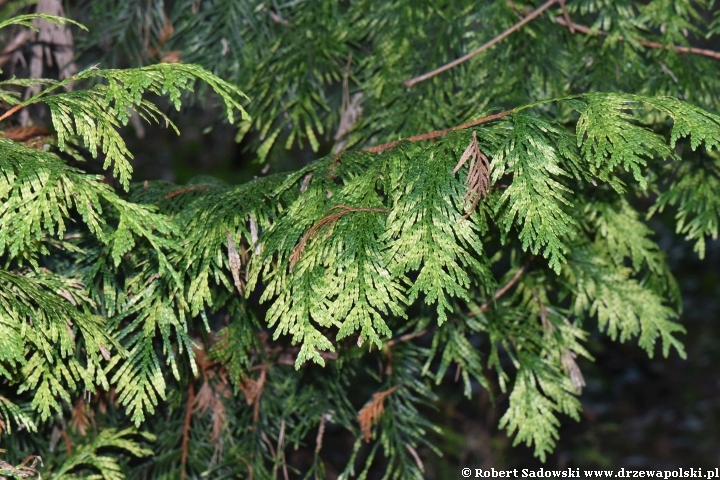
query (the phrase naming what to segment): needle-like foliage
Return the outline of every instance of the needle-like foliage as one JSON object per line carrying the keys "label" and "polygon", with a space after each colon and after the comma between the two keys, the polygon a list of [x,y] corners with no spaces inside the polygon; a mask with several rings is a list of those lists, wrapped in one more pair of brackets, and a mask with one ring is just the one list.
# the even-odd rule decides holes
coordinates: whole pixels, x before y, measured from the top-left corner
{"label": "needle-like foliage", "polygon": [[[63,81],[10,79],[0,84],[7,131],[0,140],[0,403],[1,475],[18,478],[41,471],[53,478],[288,478],[292,472],[322,479],[332,467],[342,478],[365,478],[378,467],[387,479],[424,478],[426,460],[437,453],[442,430],[432,422],[444,388],[472,397],[481,389],[505,393],[500,426],[544,461],[553,451],[564,418],[579,419],[583,361],[593,361],[585,344],[592,329],[620,342],[635,340],[649,354],[684,355],[679,290],[637,198],[650,205],[647,217],[673,209],[677,228],[703,255],[706,238],[717,238],[720,218],[720,126],[717,66],[691,57],[685,29],[699,32],[701,2],[572,2],[538,13],[533,2],[312,1],[284,3],[180,0],[169,15],[160,1],[115,3],[102,0],[86,7],[116,11],[115,25],[95,33],[140,64],[155,58],[205,63],[162,63],[130,69],[88,68]],[[289,147],[307,141],[312,151],[328,153],[294,172],[267,174],[237,186],[204,177],[182,186],[160,181],[132,182],[131,154],[119,130],[133,116],[175,126],[154,98],[165,95],[177,110],[198,79],[211,90],[261,161],[279,157],[278,141]],[[13,114],[34,105],[46,105],[53,134],[33,143],[12,139]],[[341,465],[331,465],[327,438],[340,432],[351,437]],[[39,15],[0,20],[0,26],[33,27],[32,19],[59,20]],[[476,55],[436,75],[429,70],[476,49]],[[492,38],[524,20],[505,45]],[[98,156],[109,176],[88,173]],[[22,98],[15,88],[40,87],[39,93]],[[141,20],[147,28],[140,39],[131,32]],[[487,110],[490,100],[508,110]]]}

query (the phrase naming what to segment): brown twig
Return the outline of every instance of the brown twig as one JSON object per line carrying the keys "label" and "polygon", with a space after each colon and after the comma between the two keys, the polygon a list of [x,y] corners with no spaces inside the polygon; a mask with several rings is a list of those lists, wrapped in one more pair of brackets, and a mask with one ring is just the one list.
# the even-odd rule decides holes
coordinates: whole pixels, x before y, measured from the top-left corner
{"label": "brown twig", "polygon": [[321,415],[321,417],[318,429],[318,433],[316,437],[316,446],[315,450],[317,456],[321,452],[323,438],[325,429],[325,420],[327,413],[323,412]]}
{"label": "brown twig", "polygon": [[[285,458],[284,445],[285,430],[286,424],[284,418],[281,423],[281,427],[278,438],[277,449],[278,459],[282,461],[283,472],[285,480],[289,480],[289,477],[287,467],[287,463]],[[277,470],[280,464],[276,463],[273,470],[273,479],[277,479]]]}
{"label": "brown twig", "polygon": [[571,20],[565,4],[566,0],[560,0],[560,6],[562,11],[563,17],[568,24],[568,28],[573,35],[575,31],[572,20]]}
{"label": "brown twig", "polygon": [[191,382],[188,387],[188,396],[186,404],[186,409],[184,421],[181,448],[181,466],[182,464],[180,475],[181,480],[186,479],[186,467],[188,455],[188,447],[192,416],[195,400],[195,393],[194,384]]}
{"label": "brown twig", "polygon": [[306,246],[308,241],[312,239],[320,229],[328,226],[332,227],[341,217],[349,213],[358,212],[378,212],[389,213],[387,209],[368,207],[356,208],[345,205],[336,205],[329,210],[340,209],[340,211],[325,216],[312,226],[302,237],[293,250],[289,258],[290,267],[293,268],[301,256]]}
{"label": "brown twig", "polygon": [[437,328],[438,327],[429,327],[422,330],[415,332],[408,333],[395,338],[389,340],[389,341],[385,342],[385,346],[389,348],[400,343],[403,343],[424,335]]}
{"label": "brown twig", "polygon": [[202,185],[196,186],[190,186],[176,190],[164,196],[162,200],[168,200],[173,198],[176,196],[186,193],[198,190],[200,191],[208,189],[208,186]]}
{"label": "brown twig", "polygon": [[549,0],[511,27],[495,37],[480,47],[455,60],[444,65],[434,70],[404,82],[405,86],[409,88],[418,83],[433,77],[458,65],[468,60],[482,52],[488,49],[536,18],[553,5],[559,0]]}
{"label": "brown twig", "polygon": [[513,113],[516,109],[512,109],[483,117],[457,126],[442,130],[435,131],[417,135],[403,139],[396,140],[364,149],[364,151],[372,153],[379,153],[394,148],[403,141],[414,142],[425,140],[429,140],[442,137],[452,132],[469,128],[496,120],[500,119]]}
{"label": "brown twig", "polygon": [[405,446],[414,459],[420,471],[424,473],[425,472],[424,465],[416,450],[410,444],[406,444]]}
{"label": "brown twig", "polygon": [[[720,52],[711,50],[692,47],[664,45],[658,42],[639,40],[638,43],[648,48],[659,49],[672,50],[678,53],[690,53],[705,56],[719,60],[720,60]],[[607,35],[607,32],[600,30],[594,30],[587,26],[570,21],[568,19],[561,17],[556,17],[555,22],[570,29],[573,31],[577,31],[587,35]],[[621,42],[625,38],[621,35],[617,37]]]}
{"label": "brown twig", "polygon": [[25,107],[21,104],[18,104],[6,112],[1,116],[0,117],[0,121],[2,121],[11,116],[15,113]]}
{"label": "brown twig", "polygon": [[511,288],[515,285],[520,278],[525,272],[527,268],[528,264],[524,264],[515,274],[505,285],[495,292],[492,299],[485,303],[480,307],[480,311],[484,313],[489,309],[490,305],[504,295]]}

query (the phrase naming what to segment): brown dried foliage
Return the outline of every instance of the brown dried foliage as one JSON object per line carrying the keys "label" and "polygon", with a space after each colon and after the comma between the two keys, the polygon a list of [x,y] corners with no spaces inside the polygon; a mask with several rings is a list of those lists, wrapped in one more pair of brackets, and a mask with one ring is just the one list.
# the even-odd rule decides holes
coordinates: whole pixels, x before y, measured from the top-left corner
{"label": "brown dried foliage", "polygon": [[480,149],[478,144],[476,132],[473,131],[471,140],[453,171],[455,175],[469,159],[471,161],[466,179],[466,192],[464,196],[464,201],[466,205],[466,213],[462,218],[463,220],[468,218],[475,209],[480,201],[486,198],[490,188],[490,179],[491,169],[490,162]]}
{"label": "brown dried foliage", "polygon": [[257,422],[259,418],[259,414],[260,398],[264,389],[267,372],[267,365],[263,363],[260,367],[260,373],[257,380],[247,377],[240,379],[239,386],[244,395],[248,405],[254,405],[253,422]]}
{"label": "brown dried foliage", "polygon": [[384,399],[396,390],[398,386],[394,386],[384,391],[375,393],[369,403],[360,410],[358,417],[360,425],[363,435],[364,441],[369,442],[372,436],[372,428],[381,414],[384,412]]}
{"label": "brown dried foliage", "polygon": [[83,398],[79,398],[75,403],[72,410],[70,419],[68,423],[69,427],[76,433],[84,437],[87,433],[88,428],[94,423],[93,415],[94,416],[93,410],[87,408],[87,405]]}
{"label": "brown dried foliage", "polygon": [[563,369],[570,375],[570,379],[578,394],[582,394],[582,388],[586,385],[581,371],[575,360],[577,356],[575,352],[565,348],[561,360]]}
{"label": "brown dried foliage", "polygon": [[210,441],[214,443],[221,442],[215,447],[219,448],[222,443],[221,435],[227,423],[227,410],[223,401],[229,399],[232,394],[229,385],[226,367],[208,359],[205,350],[194,349],[195,359],[204,382],[196,394],[195,384],[191,382],[188,386],[185,415],[181,448],[181,478],[186,478],[185,467],[188,456],[190,430],[192,425],[192,418],[195,413],[210,414],[212,422],[210,434]]}
{"label": "brown dried foliage", "polygon": [[228,257],[229,265],[235,286],[241,295],[244,293],[244,282],[240,276],[240,269],[243,263],[240,254],[239,254],[232,238],[232,234],[228,231],[226,234],[228,245]]}
{"label": "brown dried foliage", "polygon": [[[34,477],[38,476],[37,467],[38,462],[42,468],[43,465],[42,458],[36,455],[29,455],[21,464],[14,466],[3,460],[0,460],[0,472],[9,472],[14,475],[24,478],[30,477]],[[5,476],[0,476],[0,480],[5,480]],[[0,450],[0,452],[5,452],[5,450]]]}
{"label": "brown dried foliage", "polygon": [[[157,43],[154,47],[150,47],[150,35],[148,31],[145,36],[145,48],[147,52],[146,58],[152,58],[158,56],[162,51],[164,46],[174,32],[174,27],[166,14],[164,20]],[[180,63],[180,56],[182,52],[178,50],[163,53],[159,63]]]}
{"label": "brown dried foliage", "polygon": [[220,437],[226,423],[227,413],[223,399],[229,399],[232,393],[230,388],[227,374],[227,370],[225,366],[208,360],[204,350],[196,350],[196,360],[200,368],[204,381],[202,386],[195,396],[192,407],[193,413],[198,412],[202,414],[210,413],[212,421],[212,428],[210,436],[211,441],[216,442]]}
{"label": "brown dried foliage", "polygon": [[322,448],[322,444],[324,435],[326,417],[327,413],[323,412],[320,419],[317,436],[316,437],[316,444],[315,452],[318,456]]}

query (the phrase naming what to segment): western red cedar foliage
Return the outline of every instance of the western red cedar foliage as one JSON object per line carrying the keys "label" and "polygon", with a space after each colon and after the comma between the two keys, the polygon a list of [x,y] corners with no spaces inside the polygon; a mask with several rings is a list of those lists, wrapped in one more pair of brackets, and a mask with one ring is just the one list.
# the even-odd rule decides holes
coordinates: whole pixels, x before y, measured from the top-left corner
{"label": "western red cedar foliage", "polygon": [[[1,475],[10,478],[40,473],[46,478],[221,478],[326,477],[331,469],[342,478],[364,478],[372,468],[382,468],[385,478],[423,478],[426,460],[440,452],[434,442],[442,432],[427,411],[447,389],[460,389],[470,398],[482,389],[509,394],[508,406],[499,423],[516,442],[531,445],[542,460],[554,449],[561,417],[579,418],[583,376],[576,359],[590,356],[584,345],[590,331],[598,329],[615,341],[636,341],[648,354],[683,355],[679,289],[646,221],[664,208],[676,211],[677,233],[694,242],[701,258],[706,237],[717,238],[720,213],[720,138],[718,53],[698,45],[718,32],[707,2],[671,1],[444,1],[421,4],[408,0],[341,2],[326,0],[275,4],[236,0],[121,2],[103,0],[79,4],[74,12],[91,30],[75,36],[87,68],[61,80],[9,77],[2,84],[4,134],[0,144],[0,406]],[[300,143],[327,154],[294,172],[269,174],[239,186],[204,179],[187,186],[133,177],[129,151],[118,129],[133,117],[174,125],[155,98],[166,95],[175,109],[188,100],[197,79],[213,93],[261,163]],[[18,2],[7,5],[2,24],[6,44],[42,20],[62,26],[59,16],[17,14]],[[323,440],[330,428],[351,437],[343,466],[326,457]],[[48,129],[18,130],[19,114],[42,103],[49,111]],[[118,188],[85,166],[98,157]],[[640,196],[653,205],[646,212],[637,207]],[[131,62],[136,68],[110,69]]]}

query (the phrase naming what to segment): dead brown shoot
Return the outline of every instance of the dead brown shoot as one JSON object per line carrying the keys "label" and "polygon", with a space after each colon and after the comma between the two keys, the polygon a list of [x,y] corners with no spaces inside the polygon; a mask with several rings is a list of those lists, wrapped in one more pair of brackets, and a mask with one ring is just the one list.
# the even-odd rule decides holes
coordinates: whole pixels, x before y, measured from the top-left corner
{"label": "dead brown shoot", "polygon": [[373,394],[371,401],[360,410],[358,417],[363,435],[364,441],[369,442],[372,436],[372,427],[380,416],[384,411],[384,399],[396,390],[396,385],[384,391]]}
{"label": "dead brown shoot", "polygon": [[219,440],[227,421],[227,414],[225,405],[221,398],[227,390],[221,385],[216,384],[213,389],[208,381],[205,381],[196,396],[193,408],[193,412],[197,412],[204,414],[210,412],[212,423],[212,427],[210,435],[210,440],[213,444]]}
{"label": "dead brown shoot", "polygon": [[260,374],[257,380],[248,377],[240,379],[239,386],[245,397],[246,403],[249,405],[254,405],[253,423],[256,423],[259,418],[259,412],[260,398],[264,389],[267,371],[267,365],[263,364],[260,369]]}
{"label": "dead brown shoot", "polygon": [[466,191],[464,196],[464,200],[466,207],[466,213],[461,220],[467,219],[475,209],[480,201],[486,199],[490,186],[490,162],[480,149],[478,144],[476,132],[473,131],[470,143],[462,155],[452,174],[456,174],[469,159],[470,163],[466,180]]}
{"label": "dead brown shoot", "polygon": [[88,428],[93,424],[93,410],[89,410],[85,401],[83,398],[79,398],[75,403],[71,413],[71,417],[68,423],[69,426],[73,431],[81,436],[86,436]]}
{"label": "dead brown shoot", "polygon": [[42,457],[30,454],[22,463],[16,467],[3,460],[0,460],[0,469],[22,478],[34,477],[38,474],[36,467],[38,463],[43,467]]}
{"label": "dead brown shoot", "polygon": [[314,238],[319,231],[327,227],[328,229],[326,238],[330,235],[333,225],[341,218],[348,213],[361,212],[379,212],[388,213],[389,210],[380,208],[368,207],[355,208],[347,205],[336,205],[327,211],[339,209],[337,212],[327,215],[321,219],[306,232],[294,248],[289,258],[290,268],[294,268],[295,264],[299,261],[308,242]]}
{"label": "dead brown shoot", "polygon": [[227,231],[226,235],[228,246],[228,260],[234,284],[237,289],[239,294],[243,296],[244,290],[244,282],[240,276],[240,269],[242,265],[241,258],[233,241],[231,232]]}
{"label": "dead brown shoot", "polygon": [[565,348],[561,359],[563,370],[570,375],[570,379],[578,394],[582,394],[582,388],[586,385],[581,371],[575,360],[577,356],[575,352]]}

